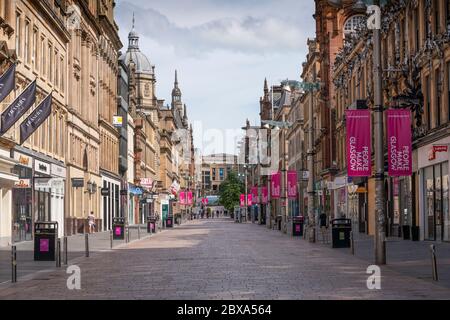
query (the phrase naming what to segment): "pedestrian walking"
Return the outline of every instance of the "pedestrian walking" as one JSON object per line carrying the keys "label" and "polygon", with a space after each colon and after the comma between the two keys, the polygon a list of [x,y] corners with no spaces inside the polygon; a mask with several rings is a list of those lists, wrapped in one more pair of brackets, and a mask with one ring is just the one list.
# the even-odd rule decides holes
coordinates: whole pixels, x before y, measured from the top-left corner
{"label": "pedestrian walking", "polygon": [[95,222],[95,217],[92,211],[91,211],[88,217],[89,232],[90,234],[94,233],[96,225]]}

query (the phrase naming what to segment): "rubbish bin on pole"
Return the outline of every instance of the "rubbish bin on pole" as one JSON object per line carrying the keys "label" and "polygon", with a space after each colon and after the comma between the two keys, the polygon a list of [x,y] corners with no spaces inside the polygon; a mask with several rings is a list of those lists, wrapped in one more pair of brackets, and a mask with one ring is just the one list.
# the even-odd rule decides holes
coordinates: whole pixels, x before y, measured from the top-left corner
{"label": "rubbish bin on pole", "polygon": [[121,217],[115,217],[117,218],[113,218],[113,240],[125,240],[125,218]]}
{"label": "rubbish bin on pole", "polygon": [[34,227],[34,261],[56,261],[56,242],[58,235],[58,222],[35,222]]}
{"label": "rubbish bin on pole", "polygon": [[293,217],[293,223],[292,221],[293,229],[292,233],[294,237],[302,237],[304,232],[304,217],[302,216],[295,216],[297,217]]}
{"label": "rubbish bin on pole", "polygon": [[149,216],[147,220],[147,232],[150,233],[157,233],[157,220],[155,216]]}
{"label": "rubbish bin on pole", "polygon": [[350,219],[340,218],[342,219],[336,219],[332,220],[332,248],[351,248],[351,238],[352,224]]}
{"label": "rubbish bin on pole", "polygon": [[173,215],[169,215],[168,217],[167,215],[166,226],[168,228],[173,228],[174,219]]}

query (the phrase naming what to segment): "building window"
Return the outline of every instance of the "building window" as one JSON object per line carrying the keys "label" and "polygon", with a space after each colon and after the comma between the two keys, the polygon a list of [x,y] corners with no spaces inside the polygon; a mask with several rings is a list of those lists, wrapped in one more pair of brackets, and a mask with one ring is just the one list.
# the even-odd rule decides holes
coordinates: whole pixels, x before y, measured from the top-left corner
{"label": "building window", "polygon": [[436,125],[438,128],[441,124],[441,102],[440,77],[440,72],[438,68],[435,72],[435,80],[436,100],[436,109],[434,113],[435,113],[436,117]]}
{"label": "building window", "polygon": [[27,19],[25,22],[25,26],[24,43],[24,60],[26,64],[29,64],[30,62],[29,49],[29,38],[30,34],[29,29],[30,27],[30,23]]}
{"label": "building window", "polygon": [[20,35],[21,31],[21,16],[18,12],[16,15],[16,29],[15,27],[16,35],[16,48],[17,56],[19,56],[20,57],[22,52],[21,51]]}
{"label": "building window", "polygon": [[444,1],[445,8],[445,12],[446,22],[447,32],[450,32],[450,2],[449,0],[445,0],[447,1]]}
{"label": "building window", "polygon": [[32,47],[32,54],[31,61],[33,69],[34,70],[38,69],[37,68],[37,63],[36,59],[37,51],[38,33],[38,30],[34,28],[33,30]]}
{"label": "building window", "polygon": [[450,62],[447,62],[447,105],[448,121],[450,121]]}
{"label": "building window", "polygon": [[52,50],[52,46],[49,42],[48,49],[48,81],[53,83],[53,61],[52,57],[53,53],[52,54],[53,48]]}
{"label": "building window", "polygon": [[438,34],[440,30],[440,13],[439,2],[441,1],[435,0],[433,2],[433,7],[434,25],[434,34]]}
{"label": "building window", "polygon": [[359,25],[365,23],[366,21],[366,16],[362,15],[355,15],[347,19],[347,20],[344,25],[344,38],[349,35],[356,32]]}
{"label": "building window", "polygon": [[432,115],[431,114],[431,85],[430,76],[427,76],[425,81],[426,89],[426,110],[427,116],[426,114],[427,121],[427,125],[428,129],[432,129],[431,124],[432,124],[431,119]]}
{"label": "building window", "polygon": [[45,77],[46,67],[46,51],[45,38],[41,38],[41,56],[40,71],[43,77],[44,75]]}

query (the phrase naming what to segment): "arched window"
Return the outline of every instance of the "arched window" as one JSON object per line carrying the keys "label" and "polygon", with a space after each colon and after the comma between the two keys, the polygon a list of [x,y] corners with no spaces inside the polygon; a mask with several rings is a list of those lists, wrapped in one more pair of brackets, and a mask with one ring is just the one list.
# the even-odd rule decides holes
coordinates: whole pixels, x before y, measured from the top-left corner
{"label": "arched window", "polygon": [[344,32],[344,38],[348,35],[349,35],[355,32],[357,27],[362,23],[364,23],[366,20],[366,16],[362,15],[356,15],[352,16],[348,19],[346,21],[343,28]]}

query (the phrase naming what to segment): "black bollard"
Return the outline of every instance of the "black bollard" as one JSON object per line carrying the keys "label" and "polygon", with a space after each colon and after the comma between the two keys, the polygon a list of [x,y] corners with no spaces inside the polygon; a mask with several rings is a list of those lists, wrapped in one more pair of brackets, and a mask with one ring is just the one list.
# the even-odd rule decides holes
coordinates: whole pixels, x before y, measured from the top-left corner
{"label": "black bollard", "polygon": [[86,233],[85,236],[85,256],[88,257],[89,257],[89,234]]}
{"label": "black bollard", "polygon": [[437,265],[436,250],[435,245],[431,245],[430,248],[431,252],[432,264],[432,270],[433,280],[435,281],[439,281],[438,274]]}
{"label": "black bollard", "polygon": [[68,238],[65,236],[63,239],[63,261],[64,265],[68,265]]}
{"label": "black bollard", "polygon": [[59,237],[56,241],[56,268],[60,268],[61,266],[61,240]]}
{"label": "black bollard", "polygon": [[16,283],[17,281],[17,251],[16,246],[12,246],[11,256],[12,268],[12,280],[11,278],[12,283]]}

